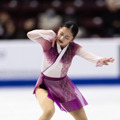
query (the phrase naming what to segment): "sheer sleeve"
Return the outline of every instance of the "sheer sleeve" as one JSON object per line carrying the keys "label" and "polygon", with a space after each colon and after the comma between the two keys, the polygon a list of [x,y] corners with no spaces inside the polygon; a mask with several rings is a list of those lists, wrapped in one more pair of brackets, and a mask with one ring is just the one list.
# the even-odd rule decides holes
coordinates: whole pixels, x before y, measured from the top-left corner
{"label": "sheer sleeve", "polygon": [[56,33],[52,30],[33,30],[29,32],[28,31],[27,35],[29,39],[40,44],[42,45],[40,46],[42,46],[44,50],[46,50],[50,49],[52,45],[52,41],[55,41],[56,39]]}
{"label": "sheer sleeve", "polygon": [[81,47],[80,46],[76,52],[77,55],[91,62],[96,63],[96,66],[102,66],[102,64],[100,64],[100,60],[104,58],[102,57],[97,56],[92,53],[89,52],[85,50]]}

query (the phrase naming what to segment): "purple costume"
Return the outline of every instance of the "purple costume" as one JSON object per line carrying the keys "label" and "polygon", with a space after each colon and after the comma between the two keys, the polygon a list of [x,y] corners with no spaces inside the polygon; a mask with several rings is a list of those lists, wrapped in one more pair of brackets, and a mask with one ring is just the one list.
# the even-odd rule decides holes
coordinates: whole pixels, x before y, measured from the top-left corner
{"label": "purple costume", "polygon": [[52,41],[55,41],[56,39],[56,34],[51,30],[33,30],[27,34],[30,39],[37,42],[41,44],[43,48],[44,57],[42,66],[41,71],[42,69],[42,73],[37,82],[34,89],[34,93],[36,92],[36,88],[42,87],[48,91],[48,97],[54,101],[62,111],[70,112],[76,110],[77,110],[88,104],[87,102],[78,89],[68,77],[67,74],[69,68],[71,64],[72,60],[75,55],[78,55],[88,60],[97,64],[98,67],[100,65],[99,60],[102,58],[97,56],[96,56],[93,54],[86,51],[79,45],[73,42],[72,42],[68,45],[62,50],[58,44],[56,42],[53,48],[52,45]]}

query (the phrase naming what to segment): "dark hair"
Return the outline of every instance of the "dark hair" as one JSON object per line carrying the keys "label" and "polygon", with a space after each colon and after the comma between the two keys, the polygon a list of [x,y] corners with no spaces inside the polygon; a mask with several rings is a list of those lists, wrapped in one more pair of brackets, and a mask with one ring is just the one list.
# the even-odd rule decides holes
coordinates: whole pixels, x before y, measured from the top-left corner
{"label": "dark hair", "polygon": [[71,21],[68,21],[64,23],[61,27],[65,27],[70,29],[72,33],[74,38],[75,38],[78,32],[78,27],[75,22]]}

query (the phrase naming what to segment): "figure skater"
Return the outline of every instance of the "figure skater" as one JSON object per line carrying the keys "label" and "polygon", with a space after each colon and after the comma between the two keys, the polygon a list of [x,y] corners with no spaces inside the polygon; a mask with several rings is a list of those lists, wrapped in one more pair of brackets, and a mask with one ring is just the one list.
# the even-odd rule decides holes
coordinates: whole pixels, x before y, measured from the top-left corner
{"label": "figure skater", "polygon": [[52,117],[55,111],[54,103],[56,103],[61,110],[64,111],[68,112],[73,116],[75,120],[87,120],[87,117],[83,107],[84,106],[88,104],[84,97],[83,96],[78,89],[68,77],[67,74],[69,68],[71,64],[72,60],[75,55],[77,55],[91,62],[96,63],[96,66],[107,65],[108,65],[108,62],[112,62],[115,60],[112,58],[103,58],[95,55],[85,50],[79,45],[74,42],[74,38],[75,38],[78,32],[78,28],[76,24],[72,21],[68,21],[63,24],[59,29],[57,35],[54,31],[50,30],[34,30],[27,33],[28,38],[42,45],[44,56],[41,71],[42,71],[40,76],[38,79],[33,92],[35,94],[38,101],[44,113],[40,116],[39,120],[50,120]]}

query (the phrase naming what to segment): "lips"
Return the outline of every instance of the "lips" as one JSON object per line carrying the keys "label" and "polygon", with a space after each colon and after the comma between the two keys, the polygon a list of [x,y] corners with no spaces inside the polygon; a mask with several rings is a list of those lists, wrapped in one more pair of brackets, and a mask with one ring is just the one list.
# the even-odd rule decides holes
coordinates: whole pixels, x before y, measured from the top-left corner
{"label": "lips", "polygon": [[59,41],[60,43],[64,43],[60,40]]}

